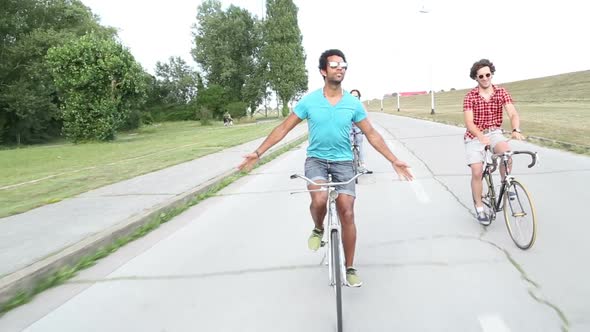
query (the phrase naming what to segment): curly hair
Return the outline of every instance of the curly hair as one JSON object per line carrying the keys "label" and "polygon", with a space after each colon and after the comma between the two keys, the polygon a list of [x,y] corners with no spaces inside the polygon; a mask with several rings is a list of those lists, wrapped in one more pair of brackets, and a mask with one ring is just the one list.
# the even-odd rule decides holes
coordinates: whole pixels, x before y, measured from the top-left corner
{"label": "curly hair", "polygon": [[492,74],[496,73],[495,72],[495,67],[493,63],[490,60],[486,59],[481,59],[473,64],[470,71],[470,78],[475,80],[477,76],[477,71],[482,68],[485,67],[489,67]]}
{"label": "curly hair", "polygon": [[354,89],[350,90],[350,92],[351,94],[356,91],[358,95],[359,100],[361,98],[361,94],[359,90],[357,89]]}
{"label": "curly hair", "polygon": [[322,53],[319,59],[319,69],[322,70],[327,70],[327,58],[334,55],[339,56],[343,59],[344,63],[346,60],[345,56],[342,51],[341,51],[337,49],[329,49]]}

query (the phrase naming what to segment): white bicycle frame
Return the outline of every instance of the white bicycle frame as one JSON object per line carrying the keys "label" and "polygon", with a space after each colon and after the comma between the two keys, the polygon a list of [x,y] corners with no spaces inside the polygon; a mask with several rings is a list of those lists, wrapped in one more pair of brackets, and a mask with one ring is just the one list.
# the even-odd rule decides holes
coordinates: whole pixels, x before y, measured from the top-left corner
{"label": "white bicycle frame", "polygon": [[[328,223],[327,228],[328,232],[324,231],[324,239],[326,239],[327,247],[327,262],[330,281],[330,285],[334,286],[336,282],[335,272],[339,270],[341,278],[340,279],[345,286],[346,275],[344,253],[342,241],[342,235],[341,231],[342,229],[340,221],[338,217],[336,206],[336,199],[339,193],[335,190],[335,186],[327,186],[328,196]],[[340,267],[335,267],[332,246],[336,245],[340,256]],[[332,235],[333,231],[337,231],[337,243],[332,243]],[[331,175],[329,175],[328,181],[331,182]],[[335,271],[332,270],[336,268],[339,269]]]}

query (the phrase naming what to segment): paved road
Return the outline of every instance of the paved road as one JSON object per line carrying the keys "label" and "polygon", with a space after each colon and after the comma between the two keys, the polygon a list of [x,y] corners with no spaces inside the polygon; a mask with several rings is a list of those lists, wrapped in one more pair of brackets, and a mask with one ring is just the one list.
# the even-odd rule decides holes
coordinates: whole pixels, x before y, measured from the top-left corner
{"label": "paved road", "polygon": [[[513,246],[501,218],[485,230],[474,221],[468,183],[470,174],[463,163],[462,128],[372,113],[372,118],[397,155],[411,164],[417,179],[413,183],[399,182],[388,164],[372,148],[367,149],[367,164],[376,173],[362,178],[358,186],[357,213],[359,234],[356,264],[366,284],[359,289],[344,289],[345,331],[590,331],[590,295],[588,259],[590,248],[588,219],[583,211],[587,195],[583,193],[590,181],[590,158],[538,147],[522,142],[512,142],[513,148],[539,151],[541,164],[530,170],[516,160],[515,174],[527,185],[535,200],[539,219],[539,234],[534,248],[523,252]],[[87,270],[67,284],[41,294],[32,303],[13,310],[0,319],[0,331],[335,331],[334,295],[327,283],[327,270],[322,264],[323,252],[313,253],[306,250],[306,239],[312,226],[307,209],[309,199],[305,194],[289,195],[291,191],[303,188],[303,183],[288,178],[291,173],[302,172],[305,145],[262,167],[223,190],[220,194],[199,204],[147,236],[129,245]]]}

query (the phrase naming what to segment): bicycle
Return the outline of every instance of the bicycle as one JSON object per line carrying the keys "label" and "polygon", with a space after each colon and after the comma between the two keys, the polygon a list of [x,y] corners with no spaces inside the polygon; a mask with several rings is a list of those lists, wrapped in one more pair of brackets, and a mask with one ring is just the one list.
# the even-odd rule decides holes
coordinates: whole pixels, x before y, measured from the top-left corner
{"label": "bicycle", "polygon": [[294,174],[290,176],[291,179],[300,178],[304,180],[309,184],[316,186],[320,186],[322,188],[293,192],[290,194],[305,192],[328,191],[327,227],[324,227],[324,238],[321,243],[322,248],[327,245],[327,261],[330,285],[334,287],[336,295],[337,324],[339,332],[342,332],[342,286],[346,285],[346,274],[345,263],[343,259],[344,252],[341,235],[341,226],[336,209],[336,199],[339,193],[335,190],[335,186],[348,184],[362,175],[373,173],[370,171],[365,171],[354,175],[350,180],[343,182],[331,182],[333,177],[329,174],[327,183],[318,183],[302,175]]}
{"label": "bicycle", "polygon": [[[484,170],[482,178],[486,183],[482,197],[482,201],[484,206],[484,211],[490,219],[490,223],[484,226],[490,225],[495,219],[497,213],[503,210],[506,225],[510,236],[517,247],[523,250],[531,248],[535,241],[536,237],[536,214],[530,194],[523,184],[510,174],[509,164],[512,156],[520,154],[527,154],[531,156],[532,162],[528,165],[528,169],[532,167],[537,163],[538,157],[536,152],[524,151],[508,151],[501,154],[493,154],[488,146],[485,151],[484,166]],[[500,191],[497,197],[496,192],[494,187],[492,173],[498,168],[498,159],[500,159],[506,171],[506,175],[501,182]]]}

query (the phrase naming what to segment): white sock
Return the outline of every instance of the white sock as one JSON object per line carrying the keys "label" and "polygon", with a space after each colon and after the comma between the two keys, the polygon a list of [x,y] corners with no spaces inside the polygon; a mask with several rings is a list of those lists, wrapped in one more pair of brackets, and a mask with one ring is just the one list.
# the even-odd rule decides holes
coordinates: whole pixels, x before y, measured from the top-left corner
{"label": "white sock", "polygon": [[479,214],[479,212],[483,212],[484,210],[483,206],[479,207],[476,206],[476,210]]}

